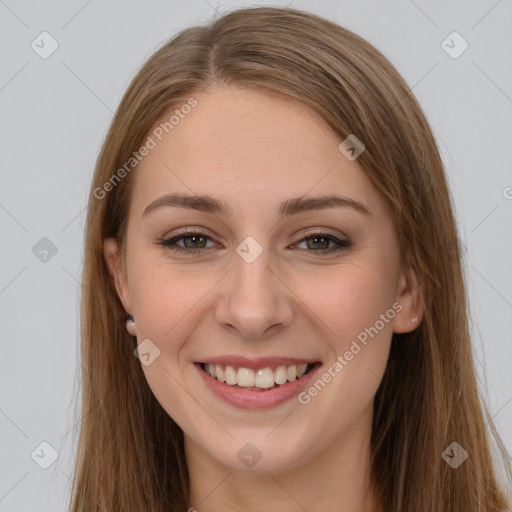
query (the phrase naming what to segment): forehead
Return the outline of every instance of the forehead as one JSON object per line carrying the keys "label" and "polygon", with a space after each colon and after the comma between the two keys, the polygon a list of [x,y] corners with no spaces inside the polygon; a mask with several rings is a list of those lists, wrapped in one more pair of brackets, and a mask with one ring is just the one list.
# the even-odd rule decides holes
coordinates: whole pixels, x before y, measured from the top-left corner
{"label": "forehead", "polygon": [[[156,145],[136,168],[132,207],[140,211],[151,201],[162,194],[177,191],[221,197],[228,203],[237,202],[246,209],[260,210],[267,207],[271,208],[289,197],[337,193],[356,198],[375,211],[383,207],[380,197],[356,161],[349,161],[338,149],[341,139],[318,114],[298,101],[275,94],[263,93],[247,89],[215,86],[207,91],[192,95],[197,103],[194,108],[180,110],[179,104],[155,124],[150,134]],[[181,115],[173,117],[173,125],[168,122],[177,108]]]}

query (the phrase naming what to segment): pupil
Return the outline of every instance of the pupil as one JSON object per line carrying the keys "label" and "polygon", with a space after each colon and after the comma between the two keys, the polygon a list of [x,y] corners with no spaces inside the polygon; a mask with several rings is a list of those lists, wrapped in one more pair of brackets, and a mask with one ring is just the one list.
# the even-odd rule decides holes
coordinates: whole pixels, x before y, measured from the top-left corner
{"label": "pupil", "polygon": [[[321,240],[327,241],[327,245],[329,242],[329,240],[327,238],[323,237],[314,237],[310,240],[314,240],[315,244],[314,245],[315,247],[319,247],[319,245],[317,245],[318,241]],[[326,248],[325,246],[325,242],[323,243],[324,247],[322,248]]]}
{"label": "pupil", "polygon": [[[197,239],[204,239],[204,237],[198,236],[188,236],[190,237],[186,237],[185,240],[194,240],[193,245],[194,244],[198,242],[194,241]],[[189,247],[189,244],[186,243],[185,245],[188,247]],[[192,248],[194,248],[193,246]]]}

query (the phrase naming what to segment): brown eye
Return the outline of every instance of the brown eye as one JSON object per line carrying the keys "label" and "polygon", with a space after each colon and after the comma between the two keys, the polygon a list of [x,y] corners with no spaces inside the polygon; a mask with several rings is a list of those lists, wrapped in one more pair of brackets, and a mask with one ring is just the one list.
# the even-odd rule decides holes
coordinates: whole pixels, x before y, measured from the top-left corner
{"label": "brown eye", "polygon": [[[196,253],[206,248],[206,242],[212,239],[204,233],[192,231],[187,231],[168,239],[161,240],[159,244],[165,247],[179,252],[192,253]],[[184,246],[177,245],[177,242],[182,241]]]}
{"label": "brown eye", "polygon": [[[341,239],[329,234],[320,232],[314,233],[303,233],[304,237],[296,244],[293,247],[305,242],[306,244],[306,249],[300,249],[310,253],[325,254],[329,254],[347,249],[352,245],[350,241]],[[158,244],[175,251],[185,253],[192,253],[197,254],[203,249],[209,249],[206,245],[209,240],[213,241],[207,234],[196,231],[185,231],[171,238],[161,240]],[[183,240],[183,246],[176,244]]]}
{"label": "brown eye", "polygon": [[[332,235],[325,233],[317,232],[315,233],[303,233],[304,237],[299,243],[306,242],[307,249],[310,252],[323,254],[337,252],[346,249],[352,245],[350,241],[340,239]],[[335,244],[335,247],[330,247],[331,242]]]}

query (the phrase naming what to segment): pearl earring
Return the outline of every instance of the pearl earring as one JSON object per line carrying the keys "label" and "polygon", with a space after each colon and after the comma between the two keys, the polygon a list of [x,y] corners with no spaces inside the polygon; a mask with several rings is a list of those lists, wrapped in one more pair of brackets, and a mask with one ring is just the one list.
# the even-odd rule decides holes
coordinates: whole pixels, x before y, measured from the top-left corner
{"label": "pearl earring", "polygon": [[126,318],[126,328],[128,332],[131,336],[136,336],[136,327],[133,315],[127,313]]}

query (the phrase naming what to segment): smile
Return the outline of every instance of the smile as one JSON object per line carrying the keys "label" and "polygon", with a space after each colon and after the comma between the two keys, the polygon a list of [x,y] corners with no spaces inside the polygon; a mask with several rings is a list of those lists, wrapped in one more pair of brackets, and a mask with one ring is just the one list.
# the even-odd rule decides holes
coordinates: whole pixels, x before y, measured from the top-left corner
{"label": "smile", "polygon": [[262,409],[274,407],[291,399],[305,389],[322,364],[318,362],[311,362],[289,358],[264,358],[256,360],[250,360],[240,357],[221,357],[195,363],[203,381],[214,395],[230,405],[244,409]]}
{"label": "smile", "polygon": [[235,367],[230,365],[210,364],[203,363],[203,370],[219,382],[242,389],[253,391],[259,391],[273,389],[278,386],[297,380],[304,376],[314,365],[313,363],[297,365],[280,365],[274,368],[268,366],[264,368],[256,369],[241,367]]}

